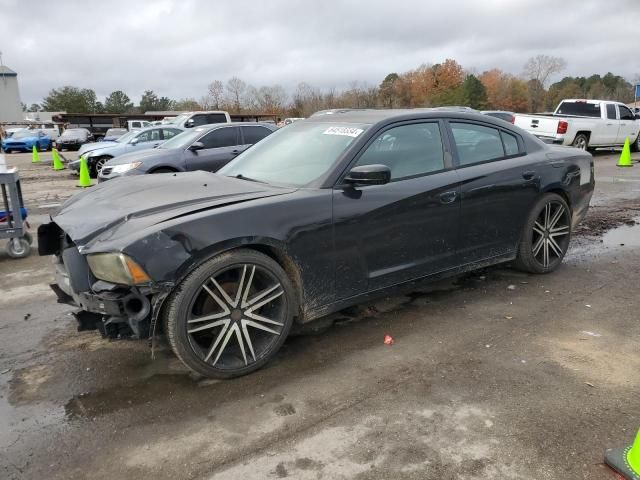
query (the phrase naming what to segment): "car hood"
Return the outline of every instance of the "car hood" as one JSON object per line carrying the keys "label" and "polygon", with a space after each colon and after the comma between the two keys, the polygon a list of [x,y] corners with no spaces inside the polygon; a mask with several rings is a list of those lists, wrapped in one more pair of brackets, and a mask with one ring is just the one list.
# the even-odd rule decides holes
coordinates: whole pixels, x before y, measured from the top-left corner
{"label": "car hood", "polygon": [[222,207],[226,205],[290,193],[296,189],[277,187],[228,177],[204,171],[124,177],[99,184],[68,199],[51,219],[76,243],[81,252],[89,252],[101,241],[124,248],[117,240],[132,234],[138,234],[143,229],[195,213]]}
{"label": "car hood", "polygon": [[[5,139],[5,143],[20,143],[37,141],[40,138],[36,136],[32,136],[28,137],[25,137],[17,139],[10,137]],[[44,138],[46,137],[41,137]]]}
{"label": "car hood", "polygon": [[131,152],[124,154],[109,160],[105,165],[110,166],[125,164],[139,161],[143,162],[146,160],[170,160],[178,158],[182,150],[180,149],[172,149],[150,148],[148,149]]}
{"label": "car hood", "polygon": [[101,142],[94,142],[88,143],[83,145],[78,152],[80,156],[81,155],[90,151],[115,145],[118,142],[112,141],[105,141]]}

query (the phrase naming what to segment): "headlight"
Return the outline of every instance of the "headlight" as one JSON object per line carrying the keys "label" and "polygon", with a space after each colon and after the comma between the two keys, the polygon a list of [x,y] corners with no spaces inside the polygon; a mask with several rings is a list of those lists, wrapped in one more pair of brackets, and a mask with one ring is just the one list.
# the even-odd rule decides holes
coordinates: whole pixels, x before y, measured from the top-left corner
{"label": "headlight", "polygon": [[123,173],[130,170],[134,169],[141,165],[142,162],[131,162],[133,163],[114,165],[112,168],[112,173]]}
{"label": "headlight", "polygon": [[129,257],[121,253],[100,253],[98,254],[89,254],[87,257],[88,264],[94,276],[99,279],[113,283],[120,284],[133,285],[146,283],[152,280],[149,277],[139,265]]}

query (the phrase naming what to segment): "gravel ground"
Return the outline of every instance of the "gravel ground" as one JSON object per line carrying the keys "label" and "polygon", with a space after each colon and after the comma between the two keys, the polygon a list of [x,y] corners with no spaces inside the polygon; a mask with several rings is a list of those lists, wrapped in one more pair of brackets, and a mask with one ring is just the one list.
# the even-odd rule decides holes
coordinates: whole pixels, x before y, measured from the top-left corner
{"label": "gravel ground", "polygon": [[[211,381],[192,376],[162,344],[153,361],[146,342],[105,342],[94,332],[76,332],[67,306],[57,304],[46,286],[51,279],[49,258],[12,259],[0,254],[0,478],[15,479],[189,479],[194,478],[239,479],[291,478],[300,479],[601,479],[614,478],[602,464],[604,449],[629,444],[640,423],[640,326],[637,313],[640,303],[634,289],[640,269],[640,168],[615,169],[616,156],[606,152],[596,154],[597,188],[588,218],[576,233],[564,266],[551,275],[529,276],[501,266],[431,285],[419,285],[408,293],[350,309],[289,339],[273,363],[256,373],[231,381]],[[55,204],[76,192],[77,179],[66,172],[52,172],[46,164],[31,165],[28,155],[9,155],[9,163],[20,167],[25,195],[35,225],[44,220]],[[385,333],[396,339],[392,347],[382,344]]]}

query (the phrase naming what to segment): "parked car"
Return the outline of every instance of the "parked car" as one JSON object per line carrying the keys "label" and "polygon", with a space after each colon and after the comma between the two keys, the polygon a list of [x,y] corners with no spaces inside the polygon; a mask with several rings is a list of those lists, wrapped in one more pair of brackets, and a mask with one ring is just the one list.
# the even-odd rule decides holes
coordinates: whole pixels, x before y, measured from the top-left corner
{"label": "parked car", "polygon": [[52,144],[51,140],[47,134],[41,130],[25,129],[21,129],[21,130],[14,132],[13,135],[2,140],[2,150],[7,153],[14,151],[21,151],[25,152],[32,151],[34,145],[38,150],[43,151],[48,150]]}
{"label": "parked car", "polygon": [[170,119],[166,124],[182,128],[192,128],[205,125],[224,123],[231,123],[230,115],[225,111],[199,111],[197,112],[186,112]]}
{"label": "parked car", "polygon": [[640,151],[640,122],[629,108],[622,103],[613,101],[568,99],[561,101],[553,114],[549,115],[533,115],[515,114],[515,125],[533,134],[546,142],[564,145],[570,145],[583,150],[592,150],[598,147],[622,146],[628,138],[634,151]]}
{"label": "parked car", "polygon": [[[81,153],[87,162],[89,173],[92,178],[96,178],[105,163],[114,158],[124,154],[152,148],[156,147],[165,141],[177,135],[184,130],[171,126],[165,126],[161,127],[151,127],[138,131],[133,131],[121,137],[117,141],[108,143],[98,142],[88,147],[86,152]],[[80,159],[79,159],[68,164],[69,168],[76,171],[80,170]]]}
{"label": "parked car", "polygon": [[105,141],[115,141],[119,138],[124,135],[128,132],[126,128],[111,128],[106,131],[105,135],[102,139],[103,143]]}
{"label": "parked car", "polygon": [[84,128],[71,128],[65,130],[56,141],[55,143],[57,150],[79,150],[81,146],[94,140],[94,138],[90,131]]}
{"label": "parked car", "polygon": [[127,123],[127,127],[128,131],[139,131],[143,129],[147,128],[151,126],[151,123],[147,121],[139,120],[128,120]]}
{"label": "parked car", "polygon": [[60,136],[60,132],[58,124],[52,123],[34,123],[27,128],[34,130],[39,130],[45,132],[52,141],[56,141]]}
{"label": "parked car", "polygon": [[135,152],[119,156],[105,163],[98,175],[99,181],[105,181],[114,177],[158,173],[180,172],[198,170],[216,171],[229,162],[247,148],[266,137],[276,129],[273,124],[239,123],[203,126],[188,130],[176,136],[154,149],[141,152]]}
{"label": "parked car", "polygon": [[98,328],[106,337],[136,336],[143,339],[163,331],[176,355],[191,369],[208,377],[225,378],[251,373],[274,357],[294,323],[305,323],[404,286],[503,262],[513,262],[520,270],[540,274],[558,269],[568,248],[572,230],[586,214],[594,187],[593,158],[586,152],[548,145],[520,129],[486,115],[424,110],[345,111],[313,117],[274,132],[214,174],[205,171],[129,177],[100,184],[71,197],[38,233],[40,255],[55,255],[57,285],[53,287],[60,300],[80,307],[78,318],[84,328]]}
{"label": "parked car", "polygon": [[480,113],[487,115],[504,120],[505,121],[513,124],[515,120],[515,113],[510,111],[492,110],[485,110]]}

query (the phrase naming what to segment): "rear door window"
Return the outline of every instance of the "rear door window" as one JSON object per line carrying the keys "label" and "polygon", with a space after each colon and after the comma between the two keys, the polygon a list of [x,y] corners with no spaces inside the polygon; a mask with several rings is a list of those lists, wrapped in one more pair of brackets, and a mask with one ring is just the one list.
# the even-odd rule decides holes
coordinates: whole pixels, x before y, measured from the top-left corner
{"label": "rear door window", "polygon": [[615,119],[617,118],[616,109],[615,105],[613,104],[608,104],[606,105],[607,119]]}
{"label": "rear door window", "polygon": [[270,134],[271,132],[270,130],[264,127],[258,126],[246,126],[242,128],[241,126],[244,140],[243,144],[247,145],[256,143]]}
{"label": "rear door window", "polygon": [[226,127],[224,128],[220,128],[210,132],[200,139],[199,141],[203,143],[205,149],[229,147],[239,145],[239,129],[236,127]]}
{"label": "rear door window", "polygon": [[502,158],[505,156],[505,152],[499,130],[497,129],[475,124],[451,122],[450,124],[456,146],[460,166],[469,165]]}
{"label": "rear door window", "polygon": [[203,114],[197,114],[199,115],[195,115],[190,119],[194,122],[191,124],[195,127],[196,126],[200,126],[205,125],[208,123],[207,118],[207,116]]}
{"label": "rear door window", "polygon": [[208,124],[222,123],[226,123],[227,122],[226,115],[221,113],[211,113],[206,115],[206,120]]}

